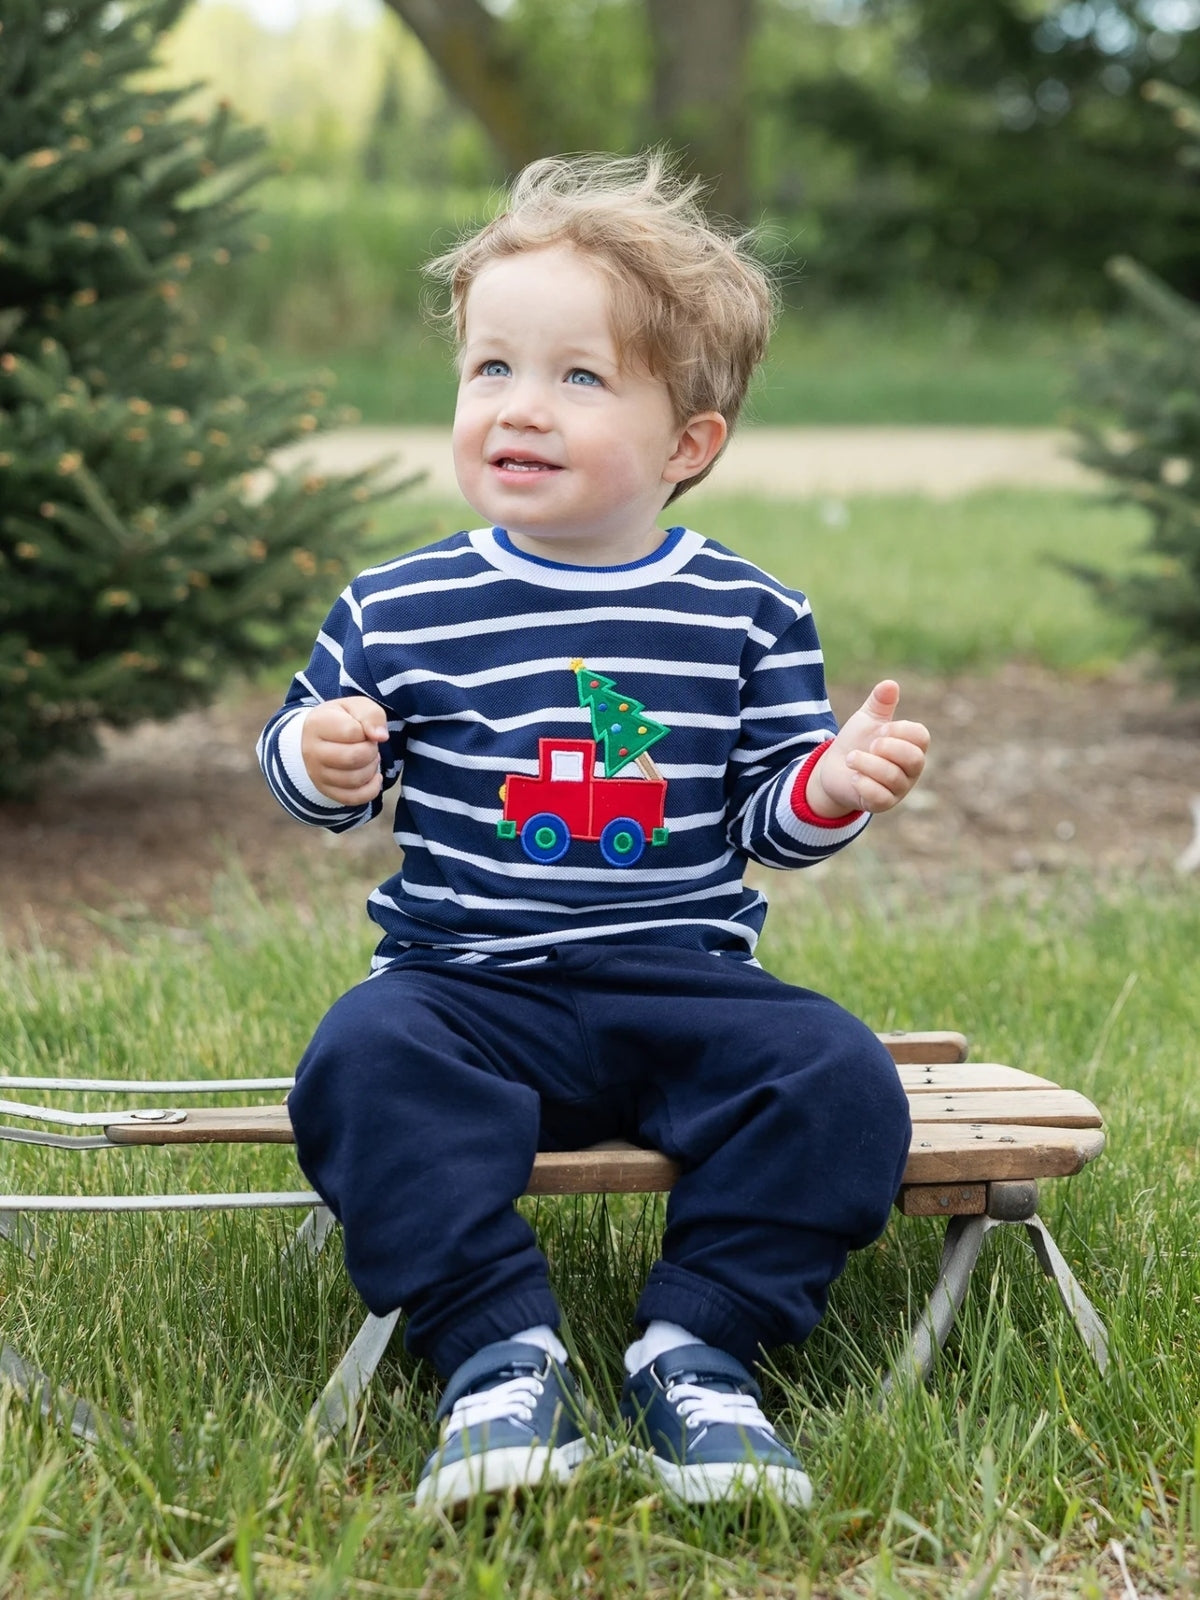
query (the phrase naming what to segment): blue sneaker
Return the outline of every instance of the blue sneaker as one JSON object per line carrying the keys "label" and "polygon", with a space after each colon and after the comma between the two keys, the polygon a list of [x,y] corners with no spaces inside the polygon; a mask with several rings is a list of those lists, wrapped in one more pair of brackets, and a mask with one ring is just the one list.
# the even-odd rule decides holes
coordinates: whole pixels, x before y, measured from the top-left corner
{"label": "blue sneaker", "polygon": [[580,1406],[571,1374],[544,1349],[512,1340],[488,1344],[458,1368],[450,1378],[436,1415],[443,1424],[440,1442],[422,1470],[415,1497],[418,1505],[460,1506],[475,1496],[499,1494],[511,1488],[565,1480],[589,1451],[580,1428]]}
{"label": "blue sneaker", "polygon": [[760,1409],[761,1391],[747,1370],[729,1353],[700,1343],[668,1351],[625,1380],[620,1408],[635,1437],[650,1448],[638,1452],[642,1460],[684,1502],[698,1504],[769,1490],[787,1505],[808,1507],[812,1497],[811,1483],[795,1456],[782,1444]]}

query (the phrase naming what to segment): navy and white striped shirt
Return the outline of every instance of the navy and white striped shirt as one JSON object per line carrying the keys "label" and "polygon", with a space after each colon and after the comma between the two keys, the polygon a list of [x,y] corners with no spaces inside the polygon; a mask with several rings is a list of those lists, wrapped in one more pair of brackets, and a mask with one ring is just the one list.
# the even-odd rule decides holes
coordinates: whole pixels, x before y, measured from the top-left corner
{"label": "navy and white striped shirt", "polygon": [[[823,825],[806,810],[801,767],[837,730],[825,688],[823,660],[808,601],[740,556],[688,529],[672,528],[652,556],[624,566],[582,569],[519,552],[501,528],[464,532],[360,574],[335,603],[311,655],[259,742],[259,759],[274,795],[298,820],[342,832],[378,814],[383,801],[346,809],[317,792],[300,759],[300,732],[306,708],[347,695],[365,695],[387,709],[389,738],[380,748],[385,790],[399,784],[394,827],[403,867],[370,896],[369,913],[384,932],[372,966],[378,970],[417,946],[454,959],[537,959],[566,940],[660,943],[751,958],[765,914],[765,897],[742,883],[748,858],[776,868],[800,868],[834,853],[862,830],[865,814]],[[614,685],[622,704],[669,728],[650,753],[667,789],[632,765],[606,776],[599,736],[576,676],[578,663]]]}

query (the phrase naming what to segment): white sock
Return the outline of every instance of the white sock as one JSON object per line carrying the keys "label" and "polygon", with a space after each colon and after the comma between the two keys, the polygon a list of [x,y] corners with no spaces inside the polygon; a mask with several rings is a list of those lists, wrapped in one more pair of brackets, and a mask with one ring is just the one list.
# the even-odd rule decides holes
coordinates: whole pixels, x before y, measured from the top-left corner
{"label": "white sock", "polygon": [[568,1362],[568,1352],[549,1325],[539,1325],[509,1336],[511,1341],[535,1346],[541,1348],[551,1355],[556,1362],[564,1363]]}
{"label": "white sock", "polygon": [[682,1326],[666,1321],[654,1320],[647,1327],[642,1337],[630,1345],[625,1353],[624,1361],[627,1372],[631,1374],[638,1372],[664,1352],[684,1346],[705,1342]]}

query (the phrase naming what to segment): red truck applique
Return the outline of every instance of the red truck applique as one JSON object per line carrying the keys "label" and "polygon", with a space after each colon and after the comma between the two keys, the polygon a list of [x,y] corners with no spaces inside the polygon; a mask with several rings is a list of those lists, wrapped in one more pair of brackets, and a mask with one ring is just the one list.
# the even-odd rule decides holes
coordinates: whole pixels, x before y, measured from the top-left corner
{"label": "red truck applique", "polygon": [[527,857],[540,864],[554,863],[565,854],[573,838],[598,842],[602,857],[613,866],[628,867],[640,860],[647,843],[656,846],[666,843],[670,833],[664,825],[667,784],[663,778],[596,777],[598,743],[590,739],[540,738],[538,776],[508,775],[500,791],[504,806],[502,819],[497,826],[499,838],[519,838]]}

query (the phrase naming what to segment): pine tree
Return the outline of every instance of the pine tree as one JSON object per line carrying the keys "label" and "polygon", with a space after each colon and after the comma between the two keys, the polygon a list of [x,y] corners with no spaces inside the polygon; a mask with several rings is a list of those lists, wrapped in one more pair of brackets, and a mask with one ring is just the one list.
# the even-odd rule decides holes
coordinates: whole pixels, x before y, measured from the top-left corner
{"label": "pine tree", "polygon": [[264,473],[269,452],[333,420],[322,390],[266,381],[255,358],[228,348],[189,311],[186,282],[196,269],[220,271],[253,247],[244,195],[270,169],[262,139],[223,105],[205,116],[184,112],[188,90],[147,87],[157,41],[188,0],[78,0],[62,6],[6,0],[0,31],[0,791],[26,789],[33,768],[53,754],[93,751],[100,723],[122,726],[208,702],[229,673],[254,669],[311,639],[311,605],[338,585],[376,489],[369,475],[330,481]]}
{"label": "pine tree", "polygon": [[618,690],[613,680],[590,670],[580,661],[572,661],[572,667],[576,674],[580,704],[590,710],[593,736],[601,746],[606,776],[612,777],[631,762],[638,762],[649,777],[661,778],[650,757],[644,754],[656,742],[670,732],[669,728],[646,715],[643,704]]}
{"label": "pine tree", "polygon": [[[1200,694],[1200,306],[1182,297],[1135,261],[1123,256],[1109,263],[1109,272],[1149,320],[1151,331],[1111,338],[1102,357],[1081,374],[1086,415],[1077,425],[1080,459],[1109,476],[1122,498],[1144,506],[1152,523],[1142,562],[1135,571],[1115,577],[1087,567],[1072,567],[1109,603],[1119,606],[1137,620],[1145,637],[1157,647],[1165,670],[1185,693]],[[1184,164],[1200,171],[1200,104],[1168,85],[1148,85],[1147,97],[1167,106],[1188,142],[1180,155]]]}

